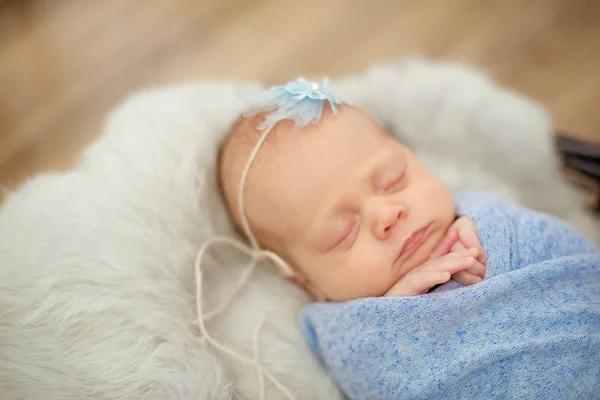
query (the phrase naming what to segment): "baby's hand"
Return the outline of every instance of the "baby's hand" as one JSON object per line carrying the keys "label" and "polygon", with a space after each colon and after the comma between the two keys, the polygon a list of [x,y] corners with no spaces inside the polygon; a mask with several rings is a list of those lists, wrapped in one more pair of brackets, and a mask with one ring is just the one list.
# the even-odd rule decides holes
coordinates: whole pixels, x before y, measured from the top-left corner
{"label": "baby's hand", "polygon": [[452,252],[458,252],[470,248],[476,248],[480,251],[476,257],[476,264],[471,268],[457,272],[452,278],[462,284],[469,285],[481,282],[485,276],[486,270],[485,264],[486,255],[480,243],[472,220],[468,216],[464,216],[457,219],[450,227],[444,238],[440,242],[429,258],[436,258]]}
{"label": "baby's hand", "polygon": [[[480,269],[476,258],[480,251],[476,248],[472,248],[448,253],[440,257],[431,258],[423,264],[414,268],[405,275],[391,288],[383,295],[389,297],[410,296],[414,296],[426,293],[435,285],[445,283],[449,281],[451,277],[461,271],[473,268]],[[457,236],[453,236],[455,242]]]}

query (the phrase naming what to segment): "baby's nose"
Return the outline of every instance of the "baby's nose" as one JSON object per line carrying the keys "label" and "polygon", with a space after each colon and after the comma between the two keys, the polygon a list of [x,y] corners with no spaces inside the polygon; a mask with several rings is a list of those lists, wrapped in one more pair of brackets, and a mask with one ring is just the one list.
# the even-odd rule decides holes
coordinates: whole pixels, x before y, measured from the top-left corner
{"label": "baby's nose", "polygon": [[375,224],[375,235],[378,239],[383,240],[387,238],[391,233],[400,220],[406,216],[406,208],[402,205],[386,205],[380,207],[377,214]]}

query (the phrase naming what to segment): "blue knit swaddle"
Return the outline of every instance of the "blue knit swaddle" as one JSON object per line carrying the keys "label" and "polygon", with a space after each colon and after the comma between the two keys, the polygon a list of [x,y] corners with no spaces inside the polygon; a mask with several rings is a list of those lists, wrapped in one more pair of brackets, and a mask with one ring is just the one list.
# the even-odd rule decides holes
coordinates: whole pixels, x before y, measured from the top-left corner
{"label": "blue knit swaddle", "polygon": [[552,217],[525,209],[492,196],[483,194],[456,195],[457,214],[470,216],[474,220],[478,235],[487,255],[487,273],[483,283],[465,287],[452,280],[426,296],[361,299],[343,303],[314,303],[304,308],[300,321],[306,339],[350,399],[462,399],[467,398],[600,399],[600,253],[571,227]]}

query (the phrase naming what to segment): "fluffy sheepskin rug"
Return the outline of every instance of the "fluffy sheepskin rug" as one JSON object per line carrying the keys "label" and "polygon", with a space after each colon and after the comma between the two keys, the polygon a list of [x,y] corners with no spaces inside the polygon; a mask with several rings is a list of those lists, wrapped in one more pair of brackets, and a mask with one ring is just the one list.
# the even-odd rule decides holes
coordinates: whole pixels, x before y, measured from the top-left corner
{"label": "fluffy sheepskin rug", "polygon": [[[241,108],[239,91],[250,86],[231,82],[202,82],[143,92],[130,97],[109,116],[102,136],[86,150],[77,166],[68,173],[39,175],[8,196],[0,211],[0,398],[13,400],[126,399],[258,399],[259,387],[255,368],[216,351],[200,337],[196,323],[193,263],[199,246],[212,234],[234,234],[216,192],[214,166],[217,145]],[[376,119],[411,147],[455,190],[486,190],[565,219],[589,235],[597,231],[572,189],[559,175],[551,144],[552,125],[546,111],[532,101],[497,86],[483,74],[460,65],[406,59],[333,81],[340,95],[366,108]],[[252,357],[254,329],[259,318],[267,317],[258,339],[260,362],[299,399],[342,399],[341,395],[304,342],[297,326],[297,313],[308,299],[300,290],[277,277],[269,265],[262,266],[225,312],[207,324],[210,334],[242,354]],[[206,309],[214,307],[232,291],[247,259],[225,247],[211,253],[203,284]],[[267,382],[266,398],[283,398],[280,392]]]}

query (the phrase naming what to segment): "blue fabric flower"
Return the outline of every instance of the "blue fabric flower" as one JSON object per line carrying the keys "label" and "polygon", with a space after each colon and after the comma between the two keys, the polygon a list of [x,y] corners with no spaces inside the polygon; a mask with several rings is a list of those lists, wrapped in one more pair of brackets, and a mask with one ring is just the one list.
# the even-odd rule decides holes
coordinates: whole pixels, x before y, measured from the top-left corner
{"label": "blue fabric flower", "polygon": [[284,119],[292,120],[298,126],[305,126],[309,124],[316,124],[321,118],[325,102],[329,101],[334,115],[338,112],[336,105],[347,103],[338,98],[329,88],[329,78],[324,78],[321,83],[306,80],[302,76],[281,86],[275,86],[266,91],[261,92],[257,98],[250,100],[248,109],[244,112],[244,116],[254,115],[261,112],[270,112],[263,123],[256,128],[260,130],[268,129]]}

